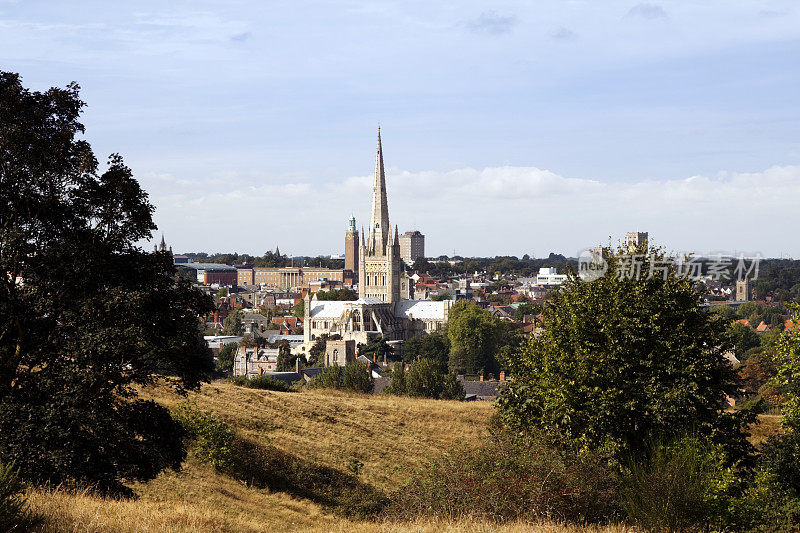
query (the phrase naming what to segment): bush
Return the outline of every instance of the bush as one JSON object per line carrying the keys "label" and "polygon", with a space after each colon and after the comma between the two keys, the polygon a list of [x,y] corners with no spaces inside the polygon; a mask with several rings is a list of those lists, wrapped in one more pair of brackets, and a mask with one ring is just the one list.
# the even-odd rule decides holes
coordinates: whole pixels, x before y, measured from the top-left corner
{"label": "bush", "polygon": [[341,388],[342,381],[341,376],[341,367],[336,363],[323,368],[321,372],[318,374],[309,382],[308,386],[312,388],[332,388],[337,389]]}
{"label": "bush", "polygon": [[430,359],[424,358],[410,365],[405,378],[407,395],[413,397],[424,397],[438,399],[442,393],[444,386],[444,379],[443,375],[440,371],[437,363]]}
{"label": "bush", "polygon": [[440,456],[432,459],[413,475],[409,483],[394,494],[386,511],[389,519],[412,519],[421,515],[441,517],[447,519],[467,516],[501,521],[518,520],[538,520],[545,517],[571,521],[602,521],[612,519],[618,515],[615,479],[601,458],[589,454],[578,456],[559,452],[547,446],[544,440],[536,436],[518,437],[503,432],[494,434],[480,446],[461,445],[452,448]]}
{"label": "bush", "polygon": [[24,486],[18,478],[18,471],[11,465],[0,462],[0,532],[22,532],[30,530],[41,521],[41,517],[30,511],[24,492]]}
{"label": "bush", "polygon": [[721,449],[693,437],[683,437],[668,443],[657,441],[641,456],[630,462],[622,476],[620,495],[620,503],[629,518],[646,530],[669,531],[684,531],[709,523],[721,525],[724,520],[729,501],[727,494],[734,481],[734,475],[725,465],[725,456]]}
{"label": "bush", "polygon": [[236,376],[229,379],[229,381],[238,386],[242,386],[248,388],[277,391],[282,392],[292,392],[293,390],[290,384],[269,375],[260,375],[252,378],[248,378],[245,376]]}
{"label": "bush", "polygon": [[193,442],[196,456],[202,461],[210,464],[216,469],[223,469],[233,464],[234,456],[233,451],[235,432],[215,414],[201,411],[194,402],[187,400],[179,405],[173,416],[183,427],[187,435]]}
{"label": "bush", "polygon": [[405,371],[402,362],[396,362],[391,372],[391,382],[389,386],[384,389],[384,393],[398,395],[405,395],[406,393]]}
{"label": "bush", "polygon": [[227,373],[231,372],[233,368],[235,352],[238,350],[238,343],[226,343],[220,350],[217,356],[216,363],[216,371],[222,373]]}
{"label": "bush", "polygon": [[457,381],[455,374],[450,373],[445,376],[443,388],[439,398],[445,400],[463,400],[465,396],[465,391],[461,383]]}
{"label": "bush", "polygon": [[364,393],[371,393],[374,388],[374,381],[371,374],[369,364],[362,362],[354,362],[348,364],[344,367],[344,371],[342,381],[342,387],[347,390]]}

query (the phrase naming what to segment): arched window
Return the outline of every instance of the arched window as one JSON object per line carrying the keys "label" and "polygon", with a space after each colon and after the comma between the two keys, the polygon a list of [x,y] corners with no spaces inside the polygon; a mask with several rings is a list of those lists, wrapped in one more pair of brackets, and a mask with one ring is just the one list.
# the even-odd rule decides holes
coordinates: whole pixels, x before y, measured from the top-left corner
{"label": "arched window", "polygon": [[333,352],[333,362],[338,362],[338,349],[334,349]]}

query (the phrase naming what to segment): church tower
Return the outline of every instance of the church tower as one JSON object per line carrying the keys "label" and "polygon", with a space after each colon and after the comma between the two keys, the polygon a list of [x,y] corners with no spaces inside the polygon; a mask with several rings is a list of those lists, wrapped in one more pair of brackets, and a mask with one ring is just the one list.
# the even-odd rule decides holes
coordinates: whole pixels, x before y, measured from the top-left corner
{"label": "church tower", "polygon": [[389,222],[385,175],[380,132],[380,126],[378,132],[377,149],[370,224],[367,232],[361,231],[362,242],[359,247],[359,298],[373,297],[387,303],[393,303],[400,300],[400,248],[398,231],[396,227],[393,237]]}

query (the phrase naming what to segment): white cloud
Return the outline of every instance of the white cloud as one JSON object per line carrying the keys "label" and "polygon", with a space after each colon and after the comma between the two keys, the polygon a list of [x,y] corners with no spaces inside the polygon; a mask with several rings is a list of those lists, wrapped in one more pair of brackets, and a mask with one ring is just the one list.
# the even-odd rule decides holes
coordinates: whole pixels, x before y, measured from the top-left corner
{"label": "white cloud", "polygon": [[[628,230],[650,231],[652,240],[673,250],[730,251],[748,249],[768,256],[789,253],[800,255],[796,240],[786,240],[800,224],[800,214],[794,205],[800,196],[800,166],[777,166],[751,173],[723,172],[713,176],[694,176],[680,179],[606,183],[584,178],[569,178],[536,167],[463,168],[446,172],[389,170],[387,176],[391,222],[403,231],[415,228],[426,234],[428,254],[457,253],[467,255],[525,254],[545,255],[551,251],[575,255],[582,249],[622,236]],[[177,251],[232,251],[260,253],[277,245],[294,255],[341,252],[348,217],[354,212],[359,226],[365,224],[371,198],[371,176],[358,176],[319,185],[304,181],[240,187],[208,193],[196,189],[152,198],[159,208],[155,218]]]}

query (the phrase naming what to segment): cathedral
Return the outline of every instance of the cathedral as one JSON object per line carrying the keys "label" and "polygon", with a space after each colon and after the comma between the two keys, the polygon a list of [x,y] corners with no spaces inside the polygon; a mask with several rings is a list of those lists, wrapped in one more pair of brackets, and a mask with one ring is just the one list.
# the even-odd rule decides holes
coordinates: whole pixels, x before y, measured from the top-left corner
{"label": "cathedral", "polygon": [[373,338],[381,336],[393,341],[400,341],[441,329],[447,322],[451,301],[412,300],[412,283],[402,267],[398,230],[396,226],[393,233],[389,221],[386,182],[380,132],[379,127],[370,221],[367,231],[361,230],[361,241],[358,246],[358,301],[318,301],[307,294],[305,302],[304,332],[307,349],[321,334],[340,335],[344,341],[352,340],[360,344],[366,344]]}

